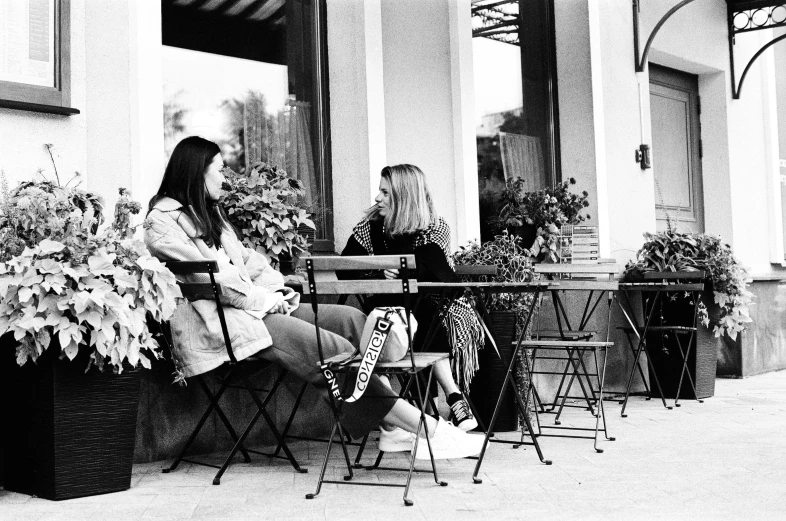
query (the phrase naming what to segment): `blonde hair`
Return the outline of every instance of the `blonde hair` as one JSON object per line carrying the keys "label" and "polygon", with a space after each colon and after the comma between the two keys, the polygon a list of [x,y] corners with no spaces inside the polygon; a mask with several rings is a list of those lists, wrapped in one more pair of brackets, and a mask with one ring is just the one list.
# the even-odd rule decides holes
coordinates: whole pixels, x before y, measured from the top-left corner
{"label": "blonde hair", "polygon": [[[381,172],[381,177],[387,179],[390,187],[389,211],[384,217],[385,230],[388,235],[397,235],[408,234],[426,230],[430,226],[436,223],[438,219],[431,196],[428,189],[424,173],[416,166],[408,164],[402,164],[384,167]],[[375,205],[366,211],[366,218],[370,220],[379,219],[379,208]]]}

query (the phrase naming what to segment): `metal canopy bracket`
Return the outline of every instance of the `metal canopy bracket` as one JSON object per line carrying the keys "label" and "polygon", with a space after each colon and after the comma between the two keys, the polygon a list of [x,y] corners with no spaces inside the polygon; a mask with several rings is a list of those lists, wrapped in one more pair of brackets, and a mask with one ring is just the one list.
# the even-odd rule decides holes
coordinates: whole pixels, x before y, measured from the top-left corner
{"label": "metal canopy bracket", "polygon": [[632,0],[633,12],[634,50],[635,68],[636,72],[643,72],[647,63],[649,50],[655,37],[661,28],[670,17],[677,11],[694,0],[682,0],[668,11],[656,24],[646,42],[643,52],[640,57],[639,50],[639,13],[640,9],[639,0]]}
{"label": "metal canopy bracket", "polygon": [[727,0],[728,34],[731,78],[733,99],[739,99],[744,80],[753,63],[770,47],[780,41],[786,39],[786,34],[774,38],[762,46],[747,63],[738,82],[735,71],[735,57],[734,50],[736,35],[743,33],[782,27],[786,27],[786,0]]}

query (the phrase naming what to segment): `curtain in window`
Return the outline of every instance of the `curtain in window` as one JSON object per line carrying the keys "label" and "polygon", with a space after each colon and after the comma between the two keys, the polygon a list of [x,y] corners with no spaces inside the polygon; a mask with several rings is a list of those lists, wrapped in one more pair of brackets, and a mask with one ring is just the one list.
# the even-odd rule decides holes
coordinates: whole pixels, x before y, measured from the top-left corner
{"label": "curtain in window", "polygon": [[520,177],[525,180],[527,190],[538,190],[546,187],[548,182],[544,164],[544,160],[540,137],[499,132],[499,140],[504,174],[506,180]]}
{"label": "curtain in window", "polygon": [[266,112],[264,100],[250,93],[246,100],[244,115],[245,161],[247,170],[258,161],[263,161],[285,169],[290,177],[300,180],[305,186],[307,205],[319,200],[315,167],[311,142],[311,124],[310,120],[311,104],[307,102],[289,100],[286,108],[275,115]]}
{"label": "curtain in window", "polygon": [[311,139],[311,103],[300,101],[291,100],[288,102],[289,108],[289,146],[287,150],[287,170],[290,175],[302,182],[306,190],[307,203],[311,204],[319,200],[315,167]]}

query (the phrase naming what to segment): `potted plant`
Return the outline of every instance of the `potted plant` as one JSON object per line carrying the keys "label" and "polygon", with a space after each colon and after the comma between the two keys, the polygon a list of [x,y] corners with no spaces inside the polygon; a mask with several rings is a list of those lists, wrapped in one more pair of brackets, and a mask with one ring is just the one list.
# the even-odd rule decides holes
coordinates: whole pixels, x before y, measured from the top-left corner
{"label": "potted plant", "polygon": [[530,192],[524,191],[525,181],[520,178],[509,179],[501,195],[501,211],[492,224],[500,231],[506,230],[521,237],[524,245],[531,250],[533,256],[541,260],[558,261],[557,237],[563,225],[568,224],[576,225],[590,219],[590,215],[582,212],[590,204],[587,200],[588,192],[584,191],[578,195],[569,190],[570,186],[576,184],[575,178],[571,178],[551,188]]}
{"label": "potted plant", "polygon": [[[478,276],[475,280],[499,282],[525,282],[533,280],[534,274],[529,250],[523,245],[521,238],[506,232],[483,244],[471,241],[452,256],[456,266],[494,265],[497,269],[496,276]],[[492,295],[486,306],[489,313],[486,321],[497,348],[508,361],[512,355],[514,346],[532,304],[533,295],[529,293],[500,293]],[[507,369],[497,356],[495,350],[487,347],[478,353],[478,368],[470,387],[470,395],[484,424],[488,425],[502,387]],[[515,430],[518,423],[514,396],[507,395],[496,423],[497,431]],[[523,358],[519,358],[515,378],[519,392],[524,397],[529,384]],[[523,418],[520,423],[523,429]]]}
{"label": "potted plant", "polygon": [[[714,393],[714,381],[718,352],[725,344],[738,343],[738,336],[751,321],[749,310],[754,295],[748,290],[748,272],[735,258],[730,246],[716,236],[708,234],[682,233],[670,229],[663,232],[644,234],[645,242],[638,252],[635,259],[626,266],[625,279],[629,281],[640,280],[645,272],[680,272],[703,271],[706,277],[705,289],[700,298],[697,321],[702,327],[694,323],[693,302],[687,294],[667,294],[668,298],[662,299],[662,308],[656,311],[653,320],[670,324],[697,327],[694,343],[690,347],[693,354],[689,361],[689,368],[696,383],[698,398],[710,396]],[[661,381],[664,393],[672,397],[676,392],[677,383],[669,381],[668,375],[672,374],[677,381],[681,372],[681,359],[673,339],[658,333],[647,339],[650,346],[657,346],[661,349],[649,349],[654,363],[663,363],[668,365],[657,373],[667,375],[665,384]],[[686,395],[681,397],[693,397],[689,386],[683,386]]]}
{"label": "potted plant", "polygon": [[[95,195],[47,182],[24,183],[9,193],[3,178],[3,200],[0,224],[0,367],[6,399],[4,420],[5,488],[51,499],[62,499],[129,489],[139,390],[137,367],[150,368],[151,360],[160,356],[145,319],[166,321],[174,312],[179,291],[174,276],[136,240],[123,238],[128,223],[96,231],[103,205]],[[122,204],[138,207],[129,200]]]}
{"label": "potted plant", "polygon": [[311,218],[310,208],[305,199],[305,191],[301,182],[288,176],[285,171],[267,163],[258,162],[245,174],[239,174],[229,169],[224,170],[227,181],[221,201],[231,222],[240,233],[244,245],[262,253],[277,267],[283,259],[289,260],[297,257],[308,251],[313,242],[315,226]]}

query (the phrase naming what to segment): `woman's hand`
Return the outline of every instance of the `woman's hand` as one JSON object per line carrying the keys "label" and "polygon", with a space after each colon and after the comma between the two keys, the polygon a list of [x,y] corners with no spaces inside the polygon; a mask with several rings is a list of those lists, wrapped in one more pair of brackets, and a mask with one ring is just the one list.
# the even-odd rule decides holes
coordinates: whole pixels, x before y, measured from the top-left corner
{"label": "woman's hand", "polygon": [[397,269],[385,269],[384,271],[384,275],[386,279],[398,279],[399,277],[399,270]]}
{"label": "woman's hand", "polygon": [[275,304],[267,313],[274,314],[286,314],[288,310],[287,301],[282,300]]}

